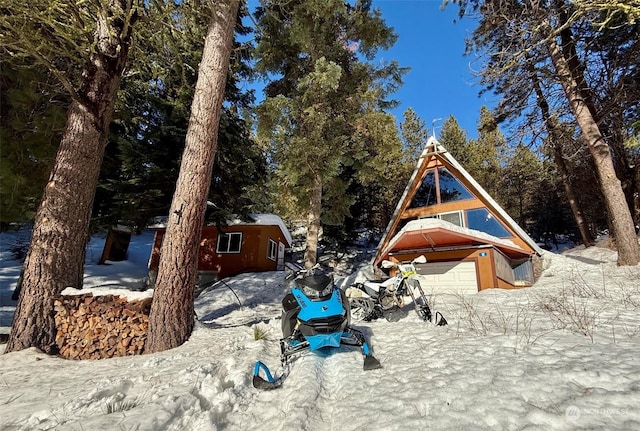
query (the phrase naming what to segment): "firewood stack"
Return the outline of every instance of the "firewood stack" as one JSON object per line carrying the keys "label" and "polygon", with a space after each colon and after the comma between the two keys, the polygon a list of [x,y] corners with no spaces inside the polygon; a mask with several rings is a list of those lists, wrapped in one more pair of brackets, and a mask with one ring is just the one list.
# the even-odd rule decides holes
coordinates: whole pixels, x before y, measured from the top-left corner
{"label": "firewood stack", "polygon": [[59,355],[67,359],[99,359],[131,355],[137,355],[143,353],[148,331],[148,324],[151,302],[151,298],[129,302],[126,298],[113,295],[94,296],[90,293],[76,296],[59,296],[54,300],[55,321],[57,329],[56,342],[59,348]]}

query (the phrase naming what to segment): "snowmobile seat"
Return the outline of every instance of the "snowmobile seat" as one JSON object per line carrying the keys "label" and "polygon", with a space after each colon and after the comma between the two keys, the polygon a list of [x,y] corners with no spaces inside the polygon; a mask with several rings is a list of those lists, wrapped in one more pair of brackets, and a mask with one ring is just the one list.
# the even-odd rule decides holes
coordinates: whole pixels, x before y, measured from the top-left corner
{"label": "snowmobile seat", "polygon": [[288,311],[293,309],[295,308],[299,308],[299,306],[295,298],[292,293],[287,293],[289,294],[286,294],[282,301],[282,304],[284,311]]}

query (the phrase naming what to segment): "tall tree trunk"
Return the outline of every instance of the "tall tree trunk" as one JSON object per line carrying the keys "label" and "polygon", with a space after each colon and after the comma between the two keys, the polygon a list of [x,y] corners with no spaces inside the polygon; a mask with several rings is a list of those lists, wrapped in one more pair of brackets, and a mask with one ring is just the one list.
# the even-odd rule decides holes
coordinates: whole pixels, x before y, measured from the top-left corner
{"label": "tall tree trunk", "polygon": [[314,266],[317,262],[317,253],[321,223],[322,185],[322,178],[320,174],[314,171],[311,187],[311,192],[307,222],[306,248],[305,249],[304,259],[305,267],[308,269]]}
{"label": "tall tree trunk", "polygon": [[541,29],[559,80],[564,90],[591,155],[593,157],[605,200],[608,216],[614,231],[618,253],[618,265],[637,265],[640,261],[640,248],[631,215],[621,185],[614,168],[610,150],[599,129],[597,124],[586,103],[574,78],[568,63],[554,38],[548,17],[541,24]]}
{"label": "tall tree trunk", "polygon": [[[609,138],[609,147],[613,154],[612,160],[616,174],[619,179],[629,207],[636,210],[633,196],[638,190],[634,179],[635,173],[629,158],[623,142],[625,134],[623,131],[624,117],[622,113],[617,114],[611,110],[605,115],[601,115],[596,106],[596,98],[585,78],[585,68],[580,59],[577,52],[574,35],[571,26],[565,26],[559,33],[561,44],[561,49],[570,71],[584,102],[600,131],[601,135]],[[561,22],[566,23],[570,20],[563,0],[556,0],[556,8]],[[617,119],[618,125],[615,125]]]}
{"label": "tall tree trunk", "polygon": [[31,242],[24,265],[19,297],[9,339],[5,353],[32,347],[36,347],[48,353],[56,353],[53,298],[67,287],[81,288],[84,274],[85,253],[92,206],[116,97],[127,58],[132,34],[132,27],[137,17],[131,0],[111,3],[109,11],[98,18],[96,36],[96,49],[83,73],[83,82],[68,110],[66,126],[53,167],[35,218]]}
{"label": "tall tree trunk", "polygon": [[197,279],[198,250],[205,216],[206,204],[217,145],[217,136],[232,45],[239,0],[214,3],[199,70],[180,171],[169,215],[166,233],[162,245],[158,273],[149,321],[149,331],[145,352],[152,353],[178,347],[188,339],[194,326],[194,291]]}
{"label": "tall tree trunk", "polygon": [[536,93],[538,106],[541,111],[544,123],[548,131],[550,140],[554,151],[554,160],[560,174],[561,181],[563,185],[573,216],[580,233],[582,241],[585,247],[593,246],[595,241],[590,231],[584,218],[583,213],[576,195],[569,179],[569,173],[564,160],[560,140],[557,121],[552,117],[548,103],[540,85],[538,75],[530,61],[528,64],[534,89]]}

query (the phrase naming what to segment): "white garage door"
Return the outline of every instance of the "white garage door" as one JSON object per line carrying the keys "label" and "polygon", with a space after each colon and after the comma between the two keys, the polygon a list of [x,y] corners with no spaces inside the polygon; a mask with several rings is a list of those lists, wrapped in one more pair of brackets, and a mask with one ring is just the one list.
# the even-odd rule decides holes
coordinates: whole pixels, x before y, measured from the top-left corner
{"label": "white garage door", "polygon": [[461,293],[465,294],[478,292],[478,287],[476,273],[476,265],[474,261],[467,261],[459,262],[438,262],[415,265],[420,278],[419,279],[426,293]]}

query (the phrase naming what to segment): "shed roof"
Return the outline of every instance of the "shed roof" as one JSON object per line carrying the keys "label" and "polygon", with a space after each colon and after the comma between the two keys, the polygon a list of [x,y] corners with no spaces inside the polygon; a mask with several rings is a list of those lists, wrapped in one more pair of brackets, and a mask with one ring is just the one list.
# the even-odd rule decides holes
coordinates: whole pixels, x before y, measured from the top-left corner
{"label": "shed roof", "polygon": [[239,219],[230,220],[228,223],[230,226],[235,225],[249,225],[253,224],[258,225],[279,226],[284,235],[290,246],[294,243],[291,235],[283,221],[280,217],[274,214],[266,213],[256,213],[249,216],[255,221],[253,222],[246,222]]}
{"label": "shed roof", "polygon": [[[264,213],[252,213],[250,216],[253,222],[244,221],[239,218],[235,218],[227,221],[228,226],[241,225],[255,225],[278,226],[282,232],[289,246],[293,245],[293,240],[291,235],[282,219],[278,216],[274,214]],[[156,218],[155,223],[149,226],[152,229],[165,229],[168,217],[162,217],[160,218]]]}

